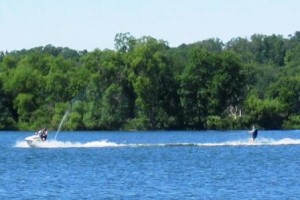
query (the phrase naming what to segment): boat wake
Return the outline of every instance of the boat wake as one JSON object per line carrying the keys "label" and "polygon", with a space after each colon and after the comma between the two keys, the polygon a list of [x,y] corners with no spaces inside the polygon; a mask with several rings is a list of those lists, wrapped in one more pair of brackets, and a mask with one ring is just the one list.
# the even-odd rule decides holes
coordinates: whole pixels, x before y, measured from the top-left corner
{"label": "boat wake", "polygon": [[[115,142],[110,142],[106,140],[96,141],[88,142],[84,143],[78,142],[63,141],[53,140],[47,140],[47,141],[36,144],[35,143],[35,148],[92,148],[111,147],[118,147],[123,146],[125,145],[114,143]],[[20,148],[31,148],[26,141],[18,141],[15,145],[15,147]]]}
{"label": "boat wake", "polygon": [[[119,147],[182,147],[180,146],[186,147],[190,146],[191,147],[209,147],[232,146],[271,146],[294,145],[300,145],[300,139],[285,138],[278,140],[262,138],[253,142],[248,140],[226,141],[222,142],[200,143],[188,143],[190,142],[184,143],[144,143],[138,144],[128,143],[119,143],[111,142],[107,140],[94,141],[83,143],[79,142],[61,141],[53,140],[49,140],[42,142],[35,146],[35,148],[96,148]],[[21,148],[31,148],[26,141],[18,141],[14,147]]]}
{"label": "boat wake", "polygon": [[256,140],[255,142],[254,142],[247,140],[225,141],[223,142],[200,143],[176,143],[156,144],[132,144],[129,146],[136,147],[155,147],[153,146],[162,147],[174,147],[185,146],[204,147],[209,147],[228,146],[273,146],[292,145],[300,145],[300,139],[296,139],[286,138],[278,140],[261,138],[263,139]]}

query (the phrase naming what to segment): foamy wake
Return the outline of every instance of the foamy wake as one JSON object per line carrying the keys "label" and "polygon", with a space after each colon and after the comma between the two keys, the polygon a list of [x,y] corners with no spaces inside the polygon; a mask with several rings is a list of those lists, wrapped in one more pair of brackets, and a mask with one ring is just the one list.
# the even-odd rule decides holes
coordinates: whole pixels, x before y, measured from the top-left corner
{"label": "foamy wake", "polygon": [[300,145],[300,139],[283,138],[283,139],[278,140],[263,138],[259,139],[254,141],[254,142],[250,140],[231,141],[222,142],[218,143],[198,143],[197,146],[271,146],[290,145]]}
{"label": "foamy wake", "polygon": [[[110,142],[106,140],[97,141],[93,141],[84,143],[78,142],[63,141],[53,140],[47,140],[47,141],[35,144],[34,147],[39,148],[92,148],[111,147],[118,147],[123,146],[122,144],[118,144],[113,142]],[[15,147],[20,148],[30,148],[26,141],[18,141],[17,143],[16,141]]]}
{"label": "foamy wake", "polygon": [[[119,144],[105,140],[86,142],[87,143],[75,142],[65,141],[49,140],[35,145],[36,148],[94,148],[117,147],[178,147],[183,146],[206,147],[229,146],[269,146],[292,145],[300,145],[300,139],[285,138],[278,140],[262,138],[254,142],[247,140],[230,141],[211,143],[166,143],[154,144],[156,143],[150,144],[129,144],[123,143]],[[17,141],[14,147],[21,148],[30,148],[26,141]]]}

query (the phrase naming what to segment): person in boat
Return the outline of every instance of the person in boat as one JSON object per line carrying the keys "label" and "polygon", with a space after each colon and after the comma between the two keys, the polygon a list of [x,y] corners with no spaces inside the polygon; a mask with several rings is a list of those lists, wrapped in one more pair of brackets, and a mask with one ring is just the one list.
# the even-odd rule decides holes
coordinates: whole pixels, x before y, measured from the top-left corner
{"label": "person in boat", "polygon": [[48,133],[47,128],[45,128],[38,130],[35,134],[39,135],[39,137],[40,137],[42,141],[46,141],[47,139],[47,137]]}
{"label": "person in boat", "polygon": [[252,137],[252,141],[253,141],[257,138],[258,130],[256,129],[254,125],[253,124],[252,130],[248,132],[250,133]]}
{"label": "person in boat", "polygon": [[41,137],[43,129],[39,129],[39,130],[35,132],[35,134],[40,136]]}
{"label": "person in boat", "polygon": [[48,132],[47,128],[44,128],[41,133],[40,138],[41,136],[42,141],[46,141],[47,139]]}

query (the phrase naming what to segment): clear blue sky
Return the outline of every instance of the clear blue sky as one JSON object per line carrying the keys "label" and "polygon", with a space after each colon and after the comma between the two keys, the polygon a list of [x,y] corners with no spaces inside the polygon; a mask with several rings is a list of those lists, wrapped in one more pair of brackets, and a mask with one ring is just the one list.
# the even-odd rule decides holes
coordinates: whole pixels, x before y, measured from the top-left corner
{"label": "clear blue sky", "polygon": [[67,47],[78,50],[86,49],[91,51],[96,48],[103,49],[107,48],[114,49],[114,37],[116,33],[130,32],[134,37],[149,36],[168,41],[170,46],[174,47],[184,43],[191,43],[210,38],[218,38],[225,42],[233,38],[240,37],[247,38],[255,33],[268,35],[277,34],[287,37],[300,29],[300,0],[0,0],[0,51],[8,51],[25,49],[50,44],[56,46]]}

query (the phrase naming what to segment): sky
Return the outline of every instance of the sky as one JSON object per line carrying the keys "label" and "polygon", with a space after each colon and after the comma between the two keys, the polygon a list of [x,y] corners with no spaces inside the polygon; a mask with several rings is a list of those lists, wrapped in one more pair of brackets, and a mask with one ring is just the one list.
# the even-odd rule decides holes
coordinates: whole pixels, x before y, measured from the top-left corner
{"label": "sky", "polygon": [[67,47],[72,49],[93,51],[95,49],[114,49],[114,38],[117,33],[128,33],[137,38],[148,36],[167,41],[170,47],[176,47],[184,43],[187,44],[211,38],[217,38],[226,43],[231,39],[239,37],[248,38],[254,34],[270,35],[274,34],[286,37],[293,34],[300,29],[300,0],[294,0],[170,0],[0,0],[0,51],[9,51],[33,48],[50,44],[59,47]]}

